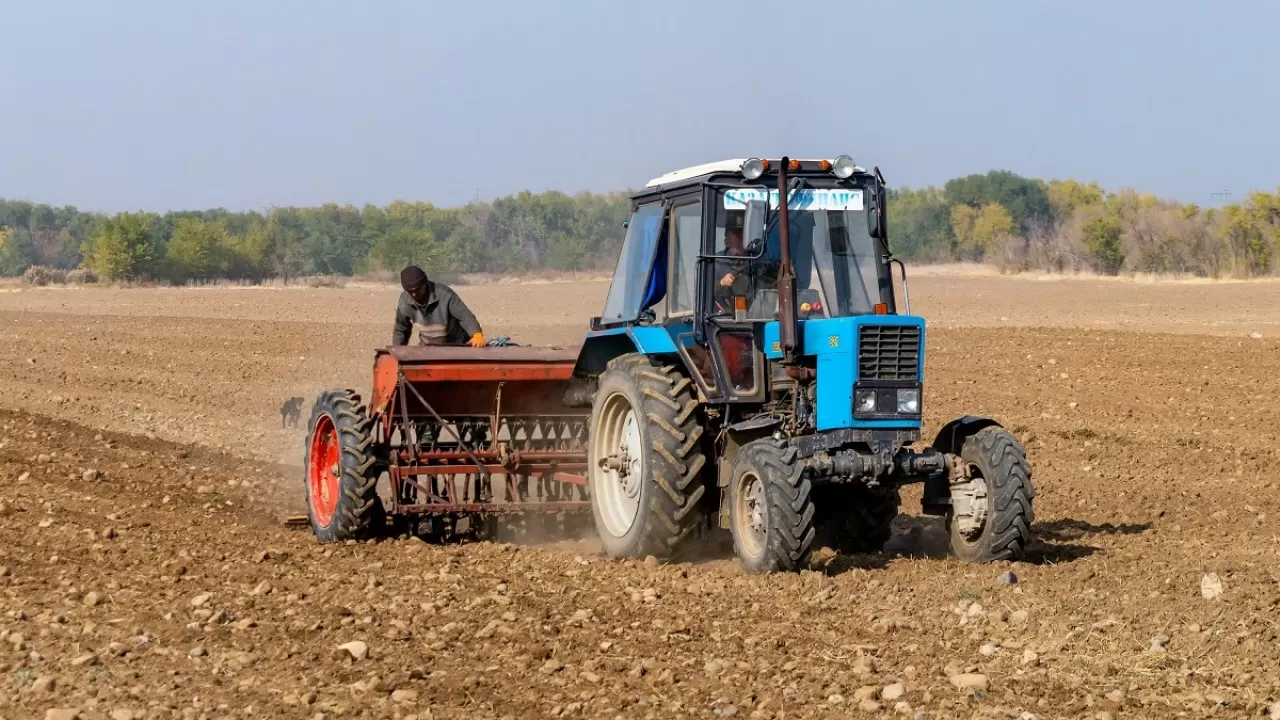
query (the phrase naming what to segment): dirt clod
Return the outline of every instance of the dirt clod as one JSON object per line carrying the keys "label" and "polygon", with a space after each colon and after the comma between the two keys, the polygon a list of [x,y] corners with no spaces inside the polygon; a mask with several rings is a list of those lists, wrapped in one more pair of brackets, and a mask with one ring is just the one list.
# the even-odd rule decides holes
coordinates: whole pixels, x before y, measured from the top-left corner
{"label": "dirt clod", "polygon": [[1201,580],[1200,587],[1201,595],[1208,600],[1214,600],[1222,596],[1225,588],[1224,584],[1220,577],[1215,573],[1208,573],[1203,576]]}
{"label": "dirt clod", "polygon": [[965,691],[986,691],[988,687],[988,679],[986,675],[975,673],[961,673],[950,676],[950,683],[958,689]]}
{"label": "dirt clod", "polygon": [[418,702],[418,692],[410,689],[397,689],[391,693],[391,698],[394,702],[406,704]]}
{"label": "dirt clod", "polygon": [[32,685],[33,692],[44,694],[52,693],[57,688],[57,682],[55,678],[51,676],[42,676],[36,679]]}
{"label": "dirt clod", "polygon": [[367,659],[370,653],[369,647],[365,642],[356,640],[348,642],[338,646],[339,657],[344,659],[348,658],[355,661],[361,661]]}

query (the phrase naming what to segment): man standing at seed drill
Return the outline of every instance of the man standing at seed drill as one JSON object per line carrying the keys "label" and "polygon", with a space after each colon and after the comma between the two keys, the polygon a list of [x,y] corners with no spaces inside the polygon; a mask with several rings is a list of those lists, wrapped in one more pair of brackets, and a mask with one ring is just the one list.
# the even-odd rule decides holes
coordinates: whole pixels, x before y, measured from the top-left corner
{"label": "man standing at seed drill", "polygon": [[403,291],[396,310],[392,345],[407,345],[414,325],[418,326],[418,345],[458,345],[469,344],[473,347],[483,347],[486,343],[480,325],[471,311],[451,288],[439,282],[430,281],[424,271],[419,266],[407,266],[400,273]]}

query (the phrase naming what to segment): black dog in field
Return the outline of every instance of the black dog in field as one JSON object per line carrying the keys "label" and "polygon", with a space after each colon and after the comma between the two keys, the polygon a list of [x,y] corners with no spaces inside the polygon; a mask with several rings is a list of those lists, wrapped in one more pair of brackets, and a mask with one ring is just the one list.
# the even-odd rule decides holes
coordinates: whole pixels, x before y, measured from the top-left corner
{"label": "black dog in field", "polygon": [[299,422],[303,397],[291,397],[282,404],[280,410],[282,417],[282,427],[288,428],[289,427],[297,428]]}

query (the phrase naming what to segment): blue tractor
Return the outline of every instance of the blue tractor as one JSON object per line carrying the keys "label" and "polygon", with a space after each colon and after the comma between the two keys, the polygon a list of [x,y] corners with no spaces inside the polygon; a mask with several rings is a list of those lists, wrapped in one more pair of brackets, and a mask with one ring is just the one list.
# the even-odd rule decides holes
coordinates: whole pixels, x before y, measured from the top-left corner
{"label": "blue tractor", "polygon": [[[841,552],[879,552],[889,538],[904,484],[924,483],[923,513],[944,516],[954,554],[971,563],[1021,559],[1027,547],[1033,518],[1031,472],[1022,444],[994,419],[968,415],[945,424],[931,446],[921,446],[925,321],[910,314],[905,269],[888,251],[885,182],[878,168],[869,172],[842,155],[832,160],[748,159],[706,164],[658,177],[633,197],[633,211],[602,315],[593,319],[574,371],[587,382],[581,404],[590,403],[587,475],[593,520],[606,554],[615,557],[668,557],[700,529],[729,531],[742,566],[753,574],[795,570],[805,566],[813,550],[824,545]],[[894,288],[894,264],[902,268],[902,314]]]}

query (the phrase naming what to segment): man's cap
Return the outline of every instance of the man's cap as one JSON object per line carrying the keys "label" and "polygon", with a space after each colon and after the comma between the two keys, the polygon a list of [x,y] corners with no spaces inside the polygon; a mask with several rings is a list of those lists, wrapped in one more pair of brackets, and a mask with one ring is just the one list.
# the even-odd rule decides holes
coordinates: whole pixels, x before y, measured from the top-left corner
{"label": "man's cap", "polygon": [[400,274],[401,283],[404,290],[410,292],[426,284],[428,279],[426,273],[419,267],[415,265],[404,267]]}

